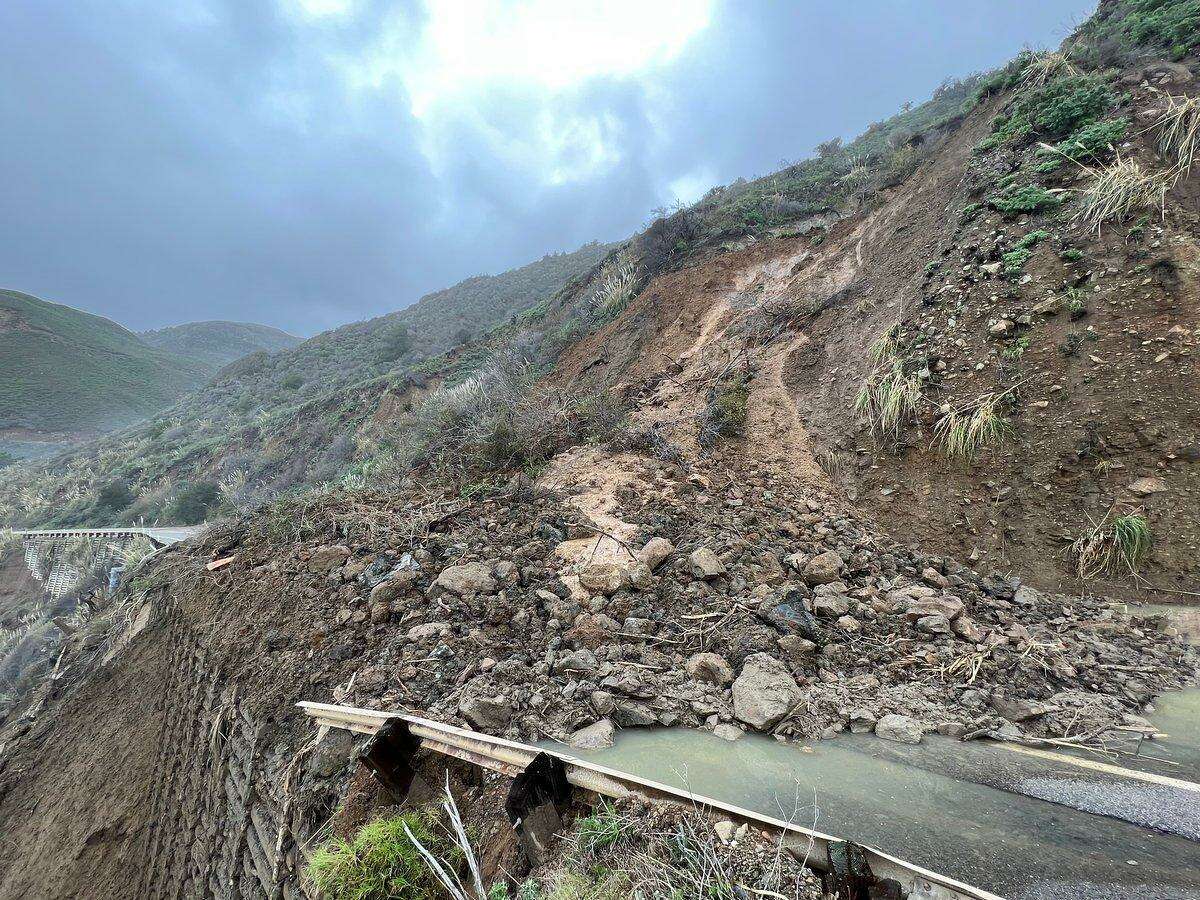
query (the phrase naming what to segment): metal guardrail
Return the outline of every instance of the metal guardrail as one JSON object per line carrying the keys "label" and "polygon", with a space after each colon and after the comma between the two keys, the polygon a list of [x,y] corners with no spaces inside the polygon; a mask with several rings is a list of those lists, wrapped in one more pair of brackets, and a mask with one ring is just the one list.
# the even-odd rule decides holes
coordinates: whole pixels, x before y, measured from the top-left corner
{"label": "metal guardrail", "polygon": [[[408,715],[314,702],[302,702],[297,705],[319,724],[371,736],[390,719],[401,719],[424,748],[513,777],[521,773],[543,752],[562,761],[569,784],[617,799],[635,794],[658,800],[705,807],[780,835],[783,845],[815,868],[828,871],[831,867],[830,847],[846,843],[840,838],[661,783],[628,774],[554,750],[548,750]],[[869,847],[863,847],[872,871],[877,877],[897,880],[910,900],[1003,900],[997,895],[966,884]]]}

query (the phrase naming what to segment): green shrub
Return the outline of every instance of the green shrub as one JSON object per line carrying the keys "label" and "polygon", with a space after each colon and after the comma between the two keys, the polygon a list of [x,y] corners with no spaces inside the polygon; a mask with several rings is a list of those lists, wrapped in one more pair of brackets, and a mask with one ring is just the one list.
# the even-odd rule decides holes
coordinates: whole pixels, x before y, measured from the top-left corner
{"label": "green shrub", "polygon": [[296,372],[292,372],[287,375],[281,380],[280,385],[284,390],[295,390],[299,388],[304,384],[304,380],[303,376]]}
{"label": "green shrub", "polygon": [[1022,238],[1015,246],[1020,249],[1032,248],[1042,241],[1048,239],[1053,236],[1048,232],[1040,229],[1029,233]]}
{"label": "green shrub", "polygon": [[387,900],[400,897],[410,900],[437,900],[441,895],[436,882],[416,847],[405,833],[405,825],[424,846],[439,856],[447,849],[429,816],[418,812],[409,812],[396,817],[376,820],[364,826],[352,840],[335,839],[318,847],[309,861],[306,876],[327,900]]}
{"label": "green shrub", "polygon": [[1049,191],[1037,184],[1030,184],[1019,187],[1011,187],[989,201],[989,206],[1007,215],[1014,215],[1058,208],[1063,201],[1062,197]]}
{"label": "green shrub", "polygon": [[1032,256],[1032,251],[1023,247],[1019,247],[1016,249],[1004,254],[1002,258],[1004,265],[1003,271],[1006,277],[1014,279],[1020,276],[1028,259]]}
{"label": "green shrub", "polygon": [[194,525],[204,521],[212,510],[220,504],[222,497],[220,487],[213,482],[200,482],[180,488],[167,511],[174,524]]}
{"label": "green shrub", "polygon": [[585,854],[592,855],[601,850],[609,848],[616,844],[629,829],[629,823],[619,815],[614,806],[607,799],[602,799],[600,805],[588,816],[580,820],[577,827],[577,839],[580,850]]}
{"label": "green shrub", "polygon": [[1075,262],[1084,258],[1084,252],[1074,248],[1069,248],[1062,251],[1060,254],[1061,260],[1068,262]]}
{"label": "green shrub", "polygon": [[721,379],[709,392],[705,409],[702,414],[699,441],[702,446],[710,444],[719,437],[738,437],[743,434],[747,416],[747,407],[749,391],[749,374],[743,372],[729,375]]}
{"label": "green shrub", "polygon": [[117,479],[104,484],[99,491],[97,505],[113,512],[120,512],[133,504],[136,498],[129,485],[125,481]]}
{"label": "green shrub", "polygon": [[1058,78],[1041,87],[1021,92],[1012,104],[1007,114],[997,118],[992,135],[981,144],[982,149],[990,149],[1005,143],[1035,135],[1045,139],[1066,136],[1090,124],[1115,104],[1117,98],[1102,79],[1091,75],[1075,75]]}
{"label": "green shrub", "polygon": [[[1077,161],[1099,158],[1111,151],[1113,145],[1125,138],[1129,124],[1128,119],[1122,117],[1094,122],[1078,130],[1055,148],[1059,153]],[[1041,148],[1038,155],[1054,157],[1054,152]]]}

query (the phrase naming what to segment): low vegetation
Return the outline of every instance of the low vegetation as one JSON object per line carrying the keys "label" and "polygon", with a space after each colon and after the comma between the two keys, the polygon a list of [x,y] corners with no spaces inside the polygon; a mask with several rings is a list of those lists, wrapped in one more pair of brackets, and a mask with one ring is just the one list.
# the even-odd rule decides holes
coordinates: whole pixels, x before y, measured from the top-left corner
{"label": "low vegetation", "polygon": [[740,437],[744,432],[748,410],[750,372],[743,367],[722,374],[708,391],[706,402],[701,417],[698,439],[701,446],[709,446],[718,439]]}
{"label": "low vegetation", "polygon": [[542,383],[536,363],[511,346],[499,349],[478,372],[459,384],[441,386],[430,393],[412,412],[397,423],[381,440],[383,466],[376,460],[375,476],[388,469],[399,476],[413,468],[424,468],[450,480],[467,480],[481,473],[509,471],[537,467],[566,446],[607,435],[623,417],[620,404],[603,389],[572,393]]}
{"label": "low vegetation", "polygon": [[1074,217],[1075,221],[1099,227],[1106,221],[1124,222],[1134,213],[1148,208],[1162,211],[1166,195],[1173,181],[1173,173],[1165,171],[1148,171],[1134,159],[1119,159],[1113,164],[1094,170],[1090,181],[1082,191]]}
{"label": "low vegetation", "polygon": [[[997,118],[993,132],[981,145],[981,150],[989,150],[1007,143],[1025,142],[1037,138],[1044,140],[1065,137],[1094,122],[1115,104],[1116,96],[1103,79],[1093,75],[1066,74],[1038,84],[1029,83],[1019,92],[1006,113]],[[1036,56],[1027,66],[1026,71],[1039,71]]]}
{"label": "low vegetation", "polygon": [[1152,534],[1147,520],[1140,509],[1114,517],[1110,515],[1090,526],[1069,548],[1068,554],[1080,579],[1086,580],[1103,576],[1136,575],[1152,546]]}
{"label": "low vegetation", "polygon": [[943,413],[934,426],[934,438],[947,456],[969,462],[974,460],[983,449],[1000,444],[1010,428],[1003,413],[1004,405],[1011,394],[990,392],[959,408],[953,408]]}
{"label": "low vegetation", "polygon": [[366,825],[350,840],[336,838],[319,846],[310,859],[306,872],[307,879],[327,900],[384,900],[401,897],[417,900],[438,900],[442,895],[441,889],[413,839],[439,852],[449,851],[434,819],[424,812],[410,811],[394,817],[378,819]]}
{"label": "low vegetation", "polygon": [[1063,203],[1061,194],[1050,191],[1038,184],[1010,185],[987,203],[990,207],[1008,216],[1012,216],[1056,209]]}

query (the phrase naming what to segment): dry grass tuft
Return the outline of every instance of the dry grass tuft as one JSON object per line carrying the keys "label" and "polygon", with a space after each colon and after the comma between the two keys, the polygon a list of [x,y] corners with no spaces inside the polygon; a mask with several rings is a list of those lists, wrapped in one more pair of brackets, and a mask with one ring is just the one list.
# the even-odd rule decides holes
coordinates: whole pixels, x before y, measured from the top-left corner
{"label": "dry grass tuft", "polygon": [[1094,170],[1092,182],[1084,189],[1079,208],[1074,217],[1075,221],[1099,227],[1106,221],[1123,221],[1136,211],[1154,207],[1163,213],[1166,194],[1175,180],[1175,172],[1147,172],[1133,159],[1119,159],[1113,164]]}
{"label": "dry grass tuft", "polygon": [[1021,76],[1021,86],[1029,88],[1040,88],[1061,77],[1072,77],[1082,75],[1082,70],[1071,61],[1064,53],[1057,51],[1044,51],[1032,55]]}
{"label": "dry grass tuft", "polygon": [[939,419],[934,428],[935,439],[940,442],[946,455],[970,461],[975,458],[982,449],[999,443],[1007,433],[1009,426],[1002,412],[1006,394],[986,393],[965,408],[950,410]]}
{"label": "dry grass tuft", "polygon": [[1126,573],[1135,575],[1153,543],[1151,531],[1142,511],[1138,509],[1109,521],[1107,516],[1099,522],[1095,523],[1068,548],[1068,555],[1073,562],[1076,574],[1082,581],[1105,575],[1114,576]]}
{"label": "dry grass tuft", "polygon": [[1200,97],[1187,98],[1168,95],[1167,100],[1167,110],[1156,124],[1159,134],[1159,148],[1164,155],[1175,159],[1178,176],[1185,177],[1190,171],[1200,150]]}
{"label": "dry grass tuft", "polygon": [[915,418],[922,395],[920,382],[916,375],[906,375],[901,361],[895,357],[885,361],[863,382],[855,402],[855,411],[861,418],[869,423],[876,434],[883,437],[897,437],[905,420]]}

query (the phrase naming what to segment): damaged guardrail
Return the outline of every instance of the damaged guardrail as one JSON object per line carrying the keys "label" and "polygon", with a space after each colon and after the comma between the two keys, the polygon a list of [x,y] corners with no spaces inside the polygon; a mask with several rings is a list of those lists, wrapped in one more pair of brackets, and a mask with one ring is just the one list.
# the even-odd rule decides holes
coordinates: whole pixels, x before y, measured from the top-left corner
{"label": "damaged guardrail", "polygon": [[456,758],[515,779],[506,808],[524,846],[535,859],[543,854],[545,838],[556,830],[567,784],[617,799],[634,794],[668,802],[705,807],[779,835],[783,845],[818,870],[832,874],[839,883],[842,896],[856,900],[885,900],[902,896],[917,900],[1002,900],[999,896],[928,870],[881,851],[678,788],[628,774],[554,750],[548,750],[408,715],[303,701],[297,705],[318,724],[373,736],[360,758],[393,793],[404,797],[412,781],[411,757],[418,747]]}

